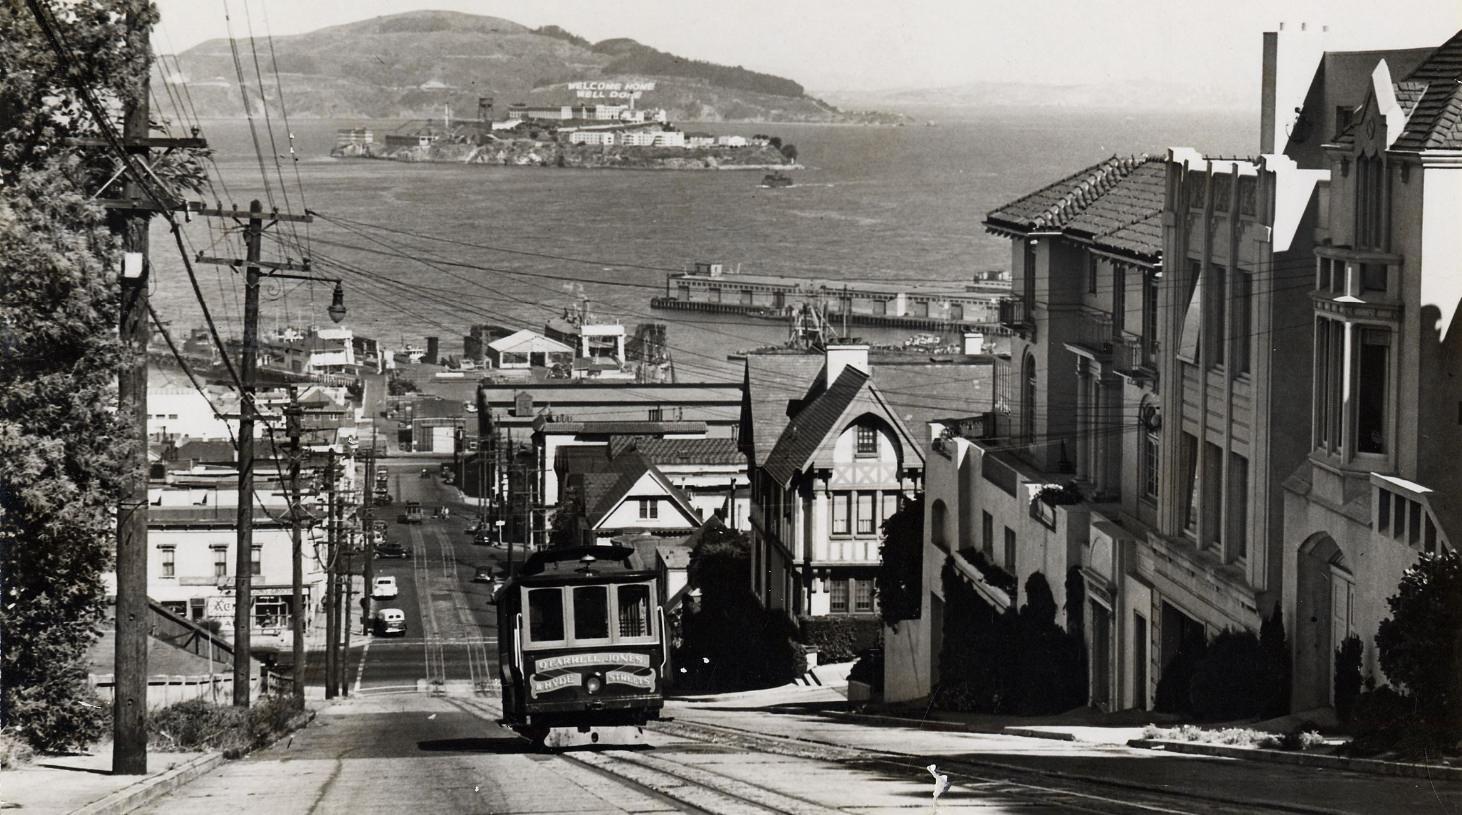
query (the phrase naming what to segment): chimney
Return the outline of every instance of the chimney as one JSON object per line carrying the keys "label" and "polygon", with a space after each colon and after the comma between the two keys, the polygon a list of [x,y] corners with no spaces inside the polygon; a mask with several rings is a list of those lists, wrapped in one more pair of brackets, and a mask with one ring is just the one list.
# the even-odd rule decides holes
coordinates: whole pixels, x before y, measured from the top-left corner
{"label": "chimney", "polygon": [[1264,32],[1263,37],[1261,87],[1261,119],[1260,154],[1272,154],[1284,151],[1298,116],[1296,109],[1302,107],[1324,53],[1325,26],[1303,23],[1286,25],[1281,23],[1278,31]]}
{"label": "chimney", "polygon": [[825,387],[830,387],[838,378],[846,367],[851,367],[870,375],[869,356],[869,345],[861,343],[850,344],[827,344],[825,352]]}

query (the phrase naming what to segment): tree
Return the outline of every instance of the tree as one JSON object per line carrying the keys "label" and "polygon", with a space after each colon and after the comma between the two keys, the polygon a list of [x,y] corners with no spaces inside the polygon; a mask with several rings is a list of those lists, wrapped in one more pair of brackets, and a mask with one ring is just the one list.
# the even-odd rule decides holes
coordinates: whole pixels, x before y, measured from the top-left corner
{"label": "tree", "polygon": [[798,152],[795,144],[788,143],[781,146],[780,151],[785,158],[789,161],[795,162],[798,156]]}
{"label": "tree", "polygon": [[[0,727],[13,728],[35,748],[54,752],[84,746],[102,735],[104,709],[87,685],[86,651],[98,635],[105,602],[101,573],[110,566],[117,494],[128,437],[117,412],[116,377],[124,356],[117,335],[119,253],[102,207],[92,199],[118,165],[107,149],[73,149],[66,140],[99,134],[66,72],[105,101],[124,103],[139,96],[150,55],[123,49],[125,17],[130,11],[150,26],[156,14],[144,0],[68,4],[65,15],[53,15],[71,51],[86,58],[61,62],[32,18],[13,3],[0,17],[0,230],[0,462],[0,571],[5,577],[0,611],[0,676]],[[163,181],[176,181],[178,164],[160,163]]]}
{"label": "tree", "polygon": [[1263,709],[1259,715],[1263,718],[1275,718],[1290,713],[1291,667],[1291,657],[1280,604],[1275,604],[1272,614],[1261,623],[1259,642],[1265,669],[1264,683],[1266,692]]}
{"label": "tree", "polygon": [[924,535],[924,498],[922,494],[913,500],[905,502],[895,513],[883,522],[879,569],[875,577],[876,595],[883,623],[895,629],[900,621],[919,618],[921,614]]}
{"label": "tree", "polygon": [[1415,565],[1404,574],[1396,593],[1387,602],[1392,615],[1380,623],[1375,639],[1381,667],[1390,681],[1403,687],[1414,702],[1425,729],[1441,742],[1455,742],[1462,729],[1462,661],[1462,565],[1462,558],[1454,550],[1437,554],[1423,554]]}

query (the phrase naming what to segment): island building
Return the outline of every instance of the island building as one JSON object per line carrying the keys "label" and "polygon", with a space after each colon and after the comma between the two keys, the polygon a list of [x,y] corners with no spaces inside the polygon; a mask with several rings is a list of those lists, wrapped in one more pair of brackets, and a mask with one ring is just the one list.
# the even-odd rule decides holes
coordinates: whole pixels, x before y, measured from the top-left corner
{"label": "island building", "polygon": [[[1015,294],[1002,317],[1014,333],[1009,366],[997,368],[995,396],[985,414],[933,423],[926,488],[925,596],[921,617],[890,638],[890,667],[911,659],[920,670],[888,670],[888,699],[916,698],[938,683],[943,611],[939,572],[946,559],[996,608],[1014,604],[1027,577],[1040,570],[1068,615],[1067,586],[1081,589],[1091,704],[1103,709],[1149,708],[1161,680],[1199,640],[1226,630],[1256,629],[1279,610],[1295,652],[1295,706],[1328,703],[1334,644],[1348,631],[1370,638],[1402,571],[1421,550],[1447,545],[1448,518],[1430,491],[1455,485],[1456,470],[1426,464],[1421,448],[1455,438],[1451,417],[1413,406],[1457,403],[1442,369],[1440,335],[1410,322],[1426,302],[1449,314],[1460,299],[1456,281],[1428,284],[1417,259],[1441,256],[1449,269],[1456,241],[1431,229],[1430,199],[1399,180],[1425,166],[1424,151],[1393,153],[1404,132],[1416,140],[1436,139],[1434,119],[1413,120],[1387,93],[1417,99],[1436,86],[1455,92],[1456,57],[1445,46],[1412,84],[1367,75],[1382,57],[1415,66],[1427,56],[1413,52],[1324,53],[1322,28],[1266,34],[1260,157],[1236,160],[1173,147],[1163,159],[1103,163],[988,215],[986,227],[1011,237]],[[1391,141],[1373,165],[1361,118],[1383,110],[1396,114],[1373,125]],[[1138,189],[1145,216],[1111,219],[1102,212]],[[1125,223],[1142,227],[1123,248],[1102,239]],[[1011,216],[1044,199],[1024,228]],[[1367,211],[1369,194],[1388,206]]]}
{"label": "island building", "polygon": [[1000,302],[1005,289],[980,283],[907,284],[747,274],[741,274],[721,263],[697,263],[691,272],[667,275],[664,295],[651,299],[652,308],[734,313],[783,319],[803,301],[824,305],[829,322],[835,324],[902,327],[920,329],[956,329],[1001,333]]}

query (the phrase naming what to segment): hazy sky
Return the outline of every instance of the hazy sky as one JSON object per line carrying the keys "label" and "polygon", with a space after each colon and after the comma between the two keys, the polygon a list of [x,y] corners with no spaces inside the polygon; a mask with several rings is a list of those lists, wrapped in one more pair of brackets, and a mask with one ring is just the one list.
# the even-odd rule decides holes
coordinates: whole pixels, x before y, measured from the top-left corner
{"label": "hazy sky", "polygon": [[[999,0],[498,0],[247,0],[256,34],[263,35],[265,19],[275,36],[417,9],[448,9],[506,18],[530,26],[557,24],[592,41],[625,36],[676,54],[788,76],[815,91],[947,86],[980,81],[1024,81],[1044,83],[1103,83],[1158,78],[1190,78],[1212,88],[1243,92],[1258,86],[1260,34],[1283,22],[1329,25],[1327,47],[1334,51],[1438,45],[1462,28],[1462,0],[1307,0],[1298,3],[1279,0]],[[154,42],[160,51],[183,50],[206,39],[226,36],[223,0],[156,0],[163,18]],[[228,0],[235,35],[244,36],[246,0]]]}

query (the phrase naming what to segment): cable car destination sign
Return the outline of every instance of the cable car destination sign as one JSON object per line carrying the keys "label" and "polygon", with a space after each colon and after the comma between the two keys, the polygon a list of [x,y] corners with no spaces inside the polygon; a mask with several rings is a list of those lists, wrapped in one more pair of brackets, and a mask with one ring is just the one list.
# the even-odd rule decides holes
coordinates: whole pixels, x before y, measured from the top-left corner
{"label": "cable car destination sign", "polygon": [[613,99],[628,100],[641,98],[644,93],[654,91],[657,83],[652,81],[626,82],[593,80],[571,82],[566,86],[581,99]]}

